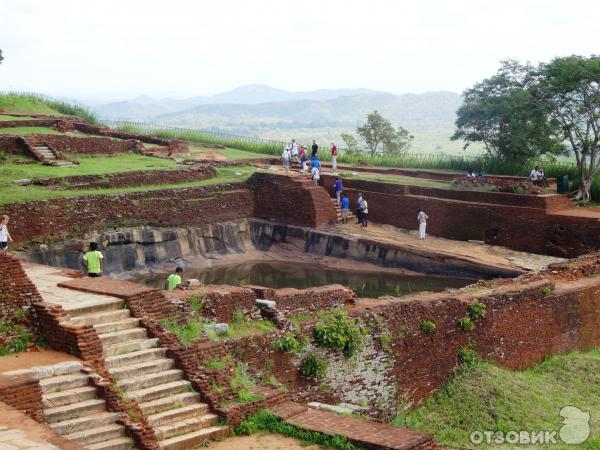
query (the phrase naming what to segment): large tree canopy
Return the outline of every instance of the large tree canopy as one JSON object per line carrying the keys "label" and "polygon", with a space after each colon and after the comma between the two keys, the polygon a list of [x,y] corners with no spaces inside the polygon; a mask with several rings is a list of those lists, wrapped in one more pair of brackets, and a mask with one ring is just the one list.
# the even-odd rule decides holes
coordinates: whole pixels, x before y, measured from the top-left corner
{"label": "large tree canopy", "polygon": [[364,125],[357,127],[357,133],[367,145],[370,155],[374,156],[377,152],[398,154],[406,152],[410,146],[414,137],[407,130],[402,127],[394,128],[390,121],[385,118],[375,110],[374,112],[367,115],[367,121]]}
{"label": "large tree canopy", "polygon": [[552,120],[558,123],[562,131],[562,136],[576,157],[580,178],[580,186],[578,196],[586,201],[590,200],[590,188],[594,178],[600,169],[600,56],[593,55],[588,58],[574,55],[566,57],[556,58],[549,63],[542,63],[532,74],[532,94],[538,107],[546,112]]}
{"label": "large tree canopy", "polygon": [[462,139],[466,141],[465,149],[471,142],[482,142],[489,157],[502,161],[514,161],[524,163],[543,154],[559,154],[564,151],[560,131],[556,123],[550,119],[545,110],[538,107],[533,100],[529,89],[531,66],[523,66],[514,61],[504,61],[501,67],[495,75],[477,84],[463,93],[464,102],[457,112],[456,129],[452,140]]}

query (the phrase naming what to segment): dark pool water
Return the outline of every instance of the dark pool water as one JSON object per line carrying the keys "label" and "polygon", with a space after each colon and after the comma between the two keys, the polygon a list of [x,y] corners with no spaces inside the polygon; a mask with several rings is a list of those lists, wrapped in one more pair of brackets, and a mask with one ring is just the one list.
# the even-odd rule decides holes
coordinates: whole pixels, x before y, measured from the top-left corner
{"label": "dark pool water", "polygon": [[[474,282],[473,280],[454,278],[423,276],[406,276],[377,272],[363,272],[328,269],[318,265],[286,263],[285,262],[267,263],[248,263],[208,269],[187,269],[183,278],[198,278],[202,284],[216,284],[237,285],[250,284],[276,288],[292,287],[301,289],[337,283],[349,287],[360,296],[374,298],[384,295],[400,295],[420,291],[440,291],[446,288],[457,288],[465,286]],[[163,288],[167,274],[145,274],[139,276],[135,280],[150,286]]]}

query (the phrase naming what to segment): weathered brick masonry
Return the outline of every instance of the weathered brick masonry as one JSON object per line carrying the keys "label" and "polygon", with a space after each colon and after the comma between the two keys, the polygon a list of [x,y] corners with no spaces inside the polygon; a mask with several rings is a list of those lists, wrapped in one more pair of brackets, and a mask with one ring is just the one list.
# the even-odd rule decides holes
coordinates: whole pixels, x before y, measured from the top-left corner
{"label": "weathered brick masonry", "polygon": [[11,218],[11,234],[17,244],[30,241],[79,233],[92,229],[99,229],[121,225],[125,223],[163,226],[168,225],[198,225],[250,217],[254,208],[253,197],[245,183],[187,188],[128,193],[122,194],[75,197],[6,205],[0,206],[0,214],[8,214]]}
{"label": "weathered brick masonry", "polygon": [[[600,223],[597,219],[554,214],[550,212],[561,208],[563,200],[556,200],[552,197],[541,197],[500,193],[487,193],[464,191],[449,191],[359,180],[344,180],[345,191],[354,205],[358,192],[362,192],[369,203],[369,219],[375,222],[411,229],[417,229],[417,216],[419,209],[425,210],[429,217],[427,232],[431,235],[460,240],[482,240],[489,244],[506,246],[516,250],[566,257],[578,256],[600,249]],[[321,180],[324,186],[331,191],[332,177],[324,175]],[[517,207],[517,201],[523,202]]]}
{"label": "weathered brick masonry", "polygon": [[66,189],[97,188],[111,188],[131,186],[137,186],[149,184],[175,184],[194,181],[211,178],[216,175],[216,171],[214,167],[210,166],[196,166],[182,169],[147,171],[134,171],[100,175],[86,175],[70,176],[58,178],[39,178],[32,181],[33,185],[50,186],[55,186],[67,184]]}
{"label": "weathered brick masonry", "polygon": [[257,172],[250,178],[248,182],[254,192],[254,217],[277,220],[288,224],[315,227],[326,224],[334,224],[336,220],[336,211],[325,190],[313,184],[306,178],[298,176],[291,176]]}
{"label": "weathered brick masonry", "polygon": [[10,377],[0,374],[0,401],[4,402],[20,411],[24,412],[35,420],[42,423],[46,420],[43,412],[42,395],[42,391],[40,386],[38,380],[30,377]]}
{"label": "weathered brick masonry", "polygon": [[134,140],[121,140],[111,139],[107,137],[80,137],[44,134],[42,135],[28,135],[27,140],[33,145],[47,145],[60,152],[84,154],[113,154],[124,153],[138,149],[138,143]]}

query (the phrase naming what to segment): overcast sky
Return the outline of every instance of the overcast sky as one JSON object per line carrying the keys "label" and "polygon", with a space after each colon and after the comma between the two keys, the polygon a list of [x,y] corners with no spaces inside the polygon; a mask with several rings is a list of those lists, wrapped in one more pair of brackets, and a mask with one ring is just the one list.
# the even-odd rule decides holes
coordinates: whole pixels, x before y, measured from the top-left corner
{"label": "overcast sky", "polygon": [[600,52],[600,0],[506,0],[494,2],[482,0],[419,0],[415,1],[385,0],[211,0],[111,0],[93,1],[71,0],[0,0],[0,46],[6,59],[0,66],[0,90],[25,90],[72,97],[113,99],[141,94],[187,96],[212,94],[247,84],[258,83],[295,91],[329,88],[363,87],[399,93],[447,90],[459,92],[496,71],[500,60],[508,58],[536,62],[574,53],[586,55]]}

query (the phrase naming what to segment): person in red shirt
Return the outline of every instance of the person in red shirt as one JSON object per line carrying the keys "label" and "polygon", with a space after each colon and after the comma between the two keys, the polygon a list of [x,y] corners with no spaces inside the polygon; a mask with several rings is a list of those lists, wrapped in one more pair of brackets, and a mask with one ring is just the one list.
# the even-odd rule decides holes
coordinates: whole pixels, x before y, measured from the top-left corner
{"label": "person in red shirt", "polygon": [[333,143],[331,144],[332,164],[332,171],[335,172],[336,172],[337,168],[337,148],[335,144]]}

